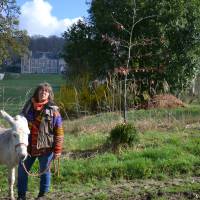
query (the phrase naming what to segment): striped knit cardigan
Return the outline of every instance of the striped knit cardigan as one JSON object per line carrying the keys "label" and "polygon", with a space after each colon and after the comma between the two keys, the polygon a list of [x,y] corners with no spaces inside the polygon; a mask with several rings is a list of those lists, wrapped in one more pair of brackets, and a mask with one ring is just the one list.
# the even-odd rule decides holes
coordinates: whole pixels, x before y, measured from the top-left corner
{"label": "striped knit cardigan", "polygon": [[58,110],[59,109],[52,109],[52,107],[56,108],[58,107],[51,103],[46,104],[43,109],[47,109],[52,111],[52,117],[51,121],[53,130],[54,138],[54,144],[52,148],[43,148],[39,149],[37,148],[38,134],[40,134],[40,129],[39,131],[40,123],[41,121],[44,116],[45,110],[40,111],[42,112],[35,111],[31,102],[30,100],[25,106],[23,110],[22,109],[22,114],[27,118],[29,127],[31,133],[29,138],[29,142],[28,151],[29,152],[31,156],[39,156],[44,155],[50,152],[54,152],[54,154],[59,155],[61,154],[62,150],[63,142],[64,138],[64,134],[61,115]]}

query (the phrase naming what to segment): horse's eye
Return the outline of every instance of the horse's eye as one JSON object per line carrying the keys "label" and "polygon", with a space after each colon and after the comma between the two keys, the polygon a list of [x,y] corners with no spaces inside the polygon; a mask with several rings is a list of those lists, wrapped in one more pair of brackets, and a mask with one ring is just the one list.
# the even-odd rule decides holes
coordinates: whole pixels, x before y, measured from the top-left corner
{"label": "horse's eye", "polygon": [[14,133],[13,135],[16,139],[17,136],[18,135]]}

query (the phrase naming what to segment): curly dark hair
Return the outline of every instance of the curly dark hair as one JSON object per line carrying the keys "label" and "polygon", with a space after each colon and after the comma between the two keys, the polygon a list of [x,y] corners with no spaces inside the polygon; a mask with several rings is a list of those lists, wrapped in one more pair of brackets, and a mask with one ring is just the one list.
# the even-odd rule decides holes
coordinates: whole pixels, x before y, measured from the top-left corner
{"label": "curly dark hair", "polygon": [[38,102],[39,100],[39,91],[42,90],[47,90],[49,93],[49,98],[48,96],[49,101],[52,101],[52,103],[54,99],[54,95],[53,90],[50,84],[46,82],[39,84],[36,88],[34,92],[32,97]]}

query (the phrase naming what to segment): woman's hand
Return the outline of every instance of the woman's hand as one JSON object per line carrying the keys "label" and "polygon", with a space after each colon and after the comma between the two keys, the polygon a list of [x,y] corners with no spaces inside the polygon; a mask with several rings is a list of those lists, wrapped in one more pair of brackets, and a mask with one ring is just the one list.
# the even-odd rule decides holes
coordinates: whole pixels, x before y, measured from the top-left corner
{"label": "woman's hand", "polygon": [[60,158],[61,154],[55,154],[54,152],[53,159],[55,160],[59,158]]}

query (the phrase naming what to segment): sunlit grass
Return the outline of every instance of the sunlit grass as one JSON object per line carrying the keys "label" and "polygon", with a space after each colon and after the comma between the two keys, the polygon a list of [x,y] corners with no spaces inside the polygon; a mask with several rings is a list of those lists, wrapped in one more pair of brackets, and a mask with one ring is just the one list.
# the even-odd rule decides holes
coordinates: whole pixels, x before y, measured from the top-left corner
{"label": "sunlit grass", "polygon": [[59,91],[60,86],[64,84],[65,84],[65,80],[61,75],[55,74],[13,74],[15,75],[10,74],[12,75],[7,75],[4,79],[0,81],[0,109],[4,109],[10,113],[12,114],[16,114],[20,112],[24,103],[25,103],[30,96],[33,92],[37,85],[43,82],[47,82],[51,84],[55,92]]}
{"label": "sunlit grass", "polygon": [[[97,115],[90,116],[71,121],[64,121],[65,133],[64,154],[61,160],[60,177],[53,176],[52,182],[51,191],[72,192],[72,193],[88,191],[89,193],[94,187],[104,188],[115,182],[122,180],[132,180],[132,181],[153,179],[156,180],[167,180],[177,178],[193,177],[200,175],[200,132],[198,128],[200,112],[199,106],[190,106],[186,108],[171,110],[130,111],[128,121],[134,125],[139,131],[140,142],[129,148],[122,148],[118,154],[114,154],[110,149],[105,149],[104,152],[98,152],[98,148],[105,144],[109,135],[109,131],[117,124],[122,122],[121,117],[119,113],[104,113]],[[38,191],[39,179],[32,176],[29,180],[29,191],[35,195]],[[4,194],[7,190],[6,177],[3,175],[7,172],[5,167],[1,167],[0,178],[0,188]],[[93,156],[85,157],[81,157],[80,152],[86,152],[93,149],[97,150]],[[101,192],[96,197],[108,198],[107,193]],[[189,129],[185,128],[188,123],[195,123],[195,127]],[[65,155],[70,152],[78,155],[76,158]],[[37,170],[37,163],[35,167]]]}

